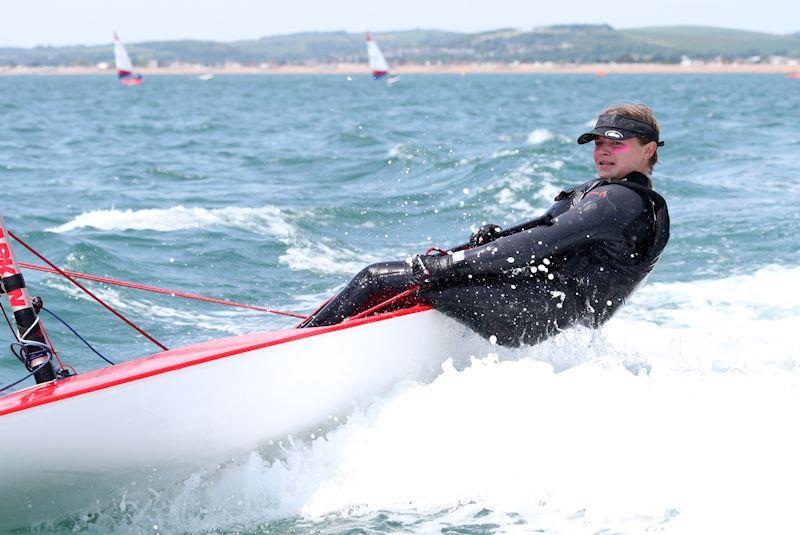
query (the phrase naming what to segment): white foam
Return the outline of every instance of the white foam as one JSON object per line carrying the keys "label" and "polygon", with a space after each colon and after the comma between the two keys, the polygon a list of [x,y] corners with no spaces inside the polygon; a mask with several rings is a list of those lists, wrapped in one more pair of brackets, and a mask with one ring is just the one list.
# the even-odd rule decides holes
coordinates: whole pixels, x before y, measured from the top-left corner
{"label": "white foam", "polygon": [[800,329],[800,268],[770,266],[749,274],[719,279],[680,283],[664,283],[645,286],[606,328],[607,337],[621,347],[642,347],[641,340],[651,340],[642,354],[661,367],[670,367],[677,370],[759,372],[798,368],[800,364],[799,344],[789,342],[787,338]]}
{"label": "white foam", "polygon": [[540,145],[552,140],[556,140],[562,143],[569,142],[569,138],[561,134],[556,134],[546,129],[536,129],[529,133],[525,143],[532,145]]}
{"label": "white foam", "polygon": [[554,196],[561,190],[552,183],[555,178],[553,174],[548,171],[540,171],[532,164],[526,163],[513,170],[506,177],[491,186],[500,188],[494,195],[497,204],[489,206],[489,210],[499,215],[508,216],[508,208],[514,209],[514,218],[530,218],[535,217],[552,204]]}
{"label": "white foam", "polygon": [[400,143],[393,146],[387,153],[386,158],[391,159],[411,160],[414,159],[414,155],[413,148],[403,143]]}
{"label": "white foam", "polygon": [[[793,503],[800,495],[793,483],[800,475],[796,454],[800,433],[793,423],[800,398],[800,370],[785,363],[800,356],[792,339],[800,324],[800,268],[771,267],[743,276],[689,283],[659,284],[644,292],[628,315],[611,324],[629,335],[623,340],[610,335],[598,358],[556,375],[548,364],[527,359],[501,362],[486,358],[461,373],[450,367],[434,383],[405,390],[304,451],[306,463],[317,457],[325,459],[325,474],[300,511],[315,516],[356,506],[370,510],[439,510],[472,500],[490,509],[520,513],[532,523],[545,516],[559,528],[567,530],[572,515],[582,510],[581,522],[595,527],[673,524],[677,532],[719,531],[727,528],[771,531],[793,521]],[[671,366],[668,348],[680,340],[692,359],[704,361],[708,346],[720,346],[717,358],[734,362],[730,368]],[[632,356],[648,355],[654,367],[650,375],[635,375],[626,369]],[[667,333],[654,339],[654,331],[637,329],[646,320]],[[754,354],[753,336],[772,356]],[[739,368],[742,358],[755,360],[752,369]],[[336,470],[331,471],[329,454],[335,457]]]}
{"label": "white foam", "polygon": [[204,228],[218,225],[242,229],[276,238],[288,247],[286,252],[279,257],[279,261],[286,264],[293,270],[307,270],[322,273],[355,273],[369,263],[381,260],[377,255],[362,255],[350,250],[319,242],[313,242],[304,236],[291,222],[296,215],[272,206],[265,206],[257,208],[233,207],[210,209],[196,207],[188,208],[179,205],[168,209],[119,210],[115,209],[87,212],[62,225],[47,230],[59,233],[67,232],[81,228],[90,227],[108,231],[147,230],[166,232],[197,228]]}
{"label": "white foam", "polygon": [[502,149],[494,152],[491,156],[492,159],[503,158],[512,156],[516,156],[520,154],[520,149]]}
{"label": "white foam", "polygon": [[139,230],[151,230],[164,232],[208,227],[217,225],[233,227],[273,236],[286,236],[292,233],[292,227],[287,221],[286,214],[279,208],[272,206],[254,208],[244,207],[228,207],[216,209],[209,209],[198,207],[186,207],[180,205],[165,209],[118,210],[114,209],[85,212],[68,222],[57,227],[46,229],[51,232],[62,233],[87,227],[110,231]]}
{"label": "white foam", "polygon": [[279,261],[287,265],[294,270],[305,270],[328,274],[354,274],[370,264],[384,259],[376,254],[366,254],[344,249],[338,249],[321,242],[313,242],[304,239],[295,242],[289,246],[286,252],[279,257]]}
{"label": "white foam", "polygon": [[299,516],[323,526],[360,525],[358,518],[389,511],[413,531],[438,532],[449,527],[480,522],[497,523],[505,533],[532,526],[550,532],[770,533],[795,531],[799,473],[800,430],[795,422],[800,401],[800,371],[795,335],[800,327],[800,269],[773,266],[740,276],[683,283],[663,283],[645,287],[603,333],[574,329],[536,347],[509,350],[467,340],[478,357],[468,368],[446,364],[441,375],[430,384],[402,385],[322,436],[310,435],[217,469],[197,473],[175,489],[158,494],[149,491],[134,525],[159,524],[165,531],[249,529],[274,519]]}

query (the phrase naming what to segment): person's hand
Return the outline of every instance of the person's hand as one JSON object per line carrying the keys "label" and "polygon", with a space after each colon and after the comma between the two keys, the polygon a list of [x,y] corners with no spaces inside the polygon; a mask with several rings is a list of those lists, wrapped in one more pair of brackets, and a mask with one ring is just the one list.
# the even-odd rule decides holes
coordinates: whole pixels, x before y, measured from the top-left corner
{"label": "person's hand", "polygon": [[495,224],[485,224],[472,234],[468,244],[472,247],[476,247],[493,241],[499,237],[498,233],[502,230],[501,227]]}
{"label": "person's hand", "polygon": [[451,274],[452,256],[447,254],[442,255],[417,255],[411,258],[412,277],[411,275],[412,283],[417,284],[424,288],[433,285],[446,278]]}

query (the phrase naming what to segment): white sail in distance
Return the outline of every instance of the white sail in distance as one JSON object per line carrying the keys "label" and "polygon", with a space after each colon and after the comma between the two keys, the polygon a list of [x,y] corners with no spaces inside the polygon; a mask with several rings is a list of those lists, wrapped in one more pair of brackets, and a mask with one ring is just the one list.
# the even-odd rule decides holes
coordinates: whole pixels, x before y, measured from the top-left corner
{"label": "white sail in distance", "polygon": [[374,41],[368,32],[366,35],[366,44],[370,70],[374,79],[378,79],[389,74],[389,67],[383,54],[375,41]]}
{"label": "white sail in distance", "polygon": [[142,79],[141,75],[133,73],[133,67],[129,56],[116,31],[114,34],[114,47],[115,63],[119,80],[124,84],[129,85],[137,85],[141,83]]}

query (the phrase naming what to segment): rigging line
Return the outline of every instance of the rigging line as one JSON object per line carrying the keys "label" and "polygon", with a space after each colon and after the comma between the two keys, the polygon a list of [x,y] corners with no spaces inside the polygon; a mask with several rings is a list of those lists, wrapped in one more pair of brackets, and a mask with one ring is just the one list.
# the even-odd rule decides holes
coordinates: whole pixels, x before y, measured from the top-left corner
{"label": "rigging line", "polygon": [[36,325],[40,323],[40,317],[36,314],[36,318],[29,328],[19,337],[23,341],[28,341],[27,337],[34,328]]}
{"label": "rigging line", "polygon": [[34,375],[46,365],[51,361],[52,354],[48,352],[50,355],[47,360],[39,365],[33,370],[28,374],[13,383],[0,387],[0,393],[1,393],[21,383]]}
{"label": "rigging line", "polygon": [[9,230],[9,235],[24,247],[41,260],[91,297],[105,308],[115,315],[129,326],[138,332],[164,351],[168,351],[168,348],[142,329],[136,325],[130,320],[113,308],[68,274],[51,262],[23,240]]}
{"label": "rigging line", "polygon": [[[17,342],[22,342],[27,341],[26,337],[34,326],[40,321],[38,315],[32,326],[21,336],[17,332],[17,331],[12,325],[4,306],[0,301],[0,308],[7,324],[12,334],[15,338]],[[45,339],[58,363],[59,367],[63,369],[64,366],[59,357],[46,330],[42,329],[42,334],[44,335]]]}
{"label": "rigging line", "polygon": [[74,334],[92,351],[96,354],[102,359],[111,365],[115,365],[115,363],[113,362],[98,351],[82,336],[69,324],[63,319],[55,313],[43,306],[42,309],[51,315],[65,326]]}
{"label": "rigging line", "polygon": [[6,321],[13,336],[15,337],[16,341],[20,340],[16,330],[14,329],[6,312],[5,308],[1,302],[0,303],[0,310],[2,310],[3,316],[4,316]]}
{"label": "rigging line", "polygon": [[[254,310],[269,313],[299,318],[306,318],[305,315],[297,313],[284,311],[219,299],[186,292],[172,290],[104,277],[65,270],[63,272],[73,277],[129,288],[191,299],[218,304]],[[60,273],[53,269],[37,265],[19,261],[19,265],[24,268],[49,273]]]}

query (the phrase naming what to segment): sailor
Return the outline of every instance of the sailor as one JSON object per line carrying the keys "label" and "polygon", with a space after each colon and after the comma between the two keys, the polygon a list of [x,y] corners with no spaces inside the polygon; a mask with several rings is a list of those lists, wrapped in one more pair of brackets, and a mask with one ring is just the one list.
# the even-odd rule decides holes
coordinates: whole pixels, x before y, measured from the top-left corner
{"label": "sailor", "polygon": [[484,225],[471,238],[468,247],[438,255],[417,255],[405,261],[376,263],[364,269],[337,295],[303,324],[312,327],[338,323],[413,285],[419,285],[419,299],[499,344],[510,346],[534,344],[576,324],[595,328],[609,319],[644,281],[657,262],[669,238],[669,216],[665,200],[653,190],[650,176],[658,158],[658,147],[663,146],[658,123],[649,107],[641,104],[628,104],[603,110],[593,129],[577,138],[580,145],[594,141],[594,162],[599,177],[556,195],[554,204],[539,218],[505,230],[496,225]]}

